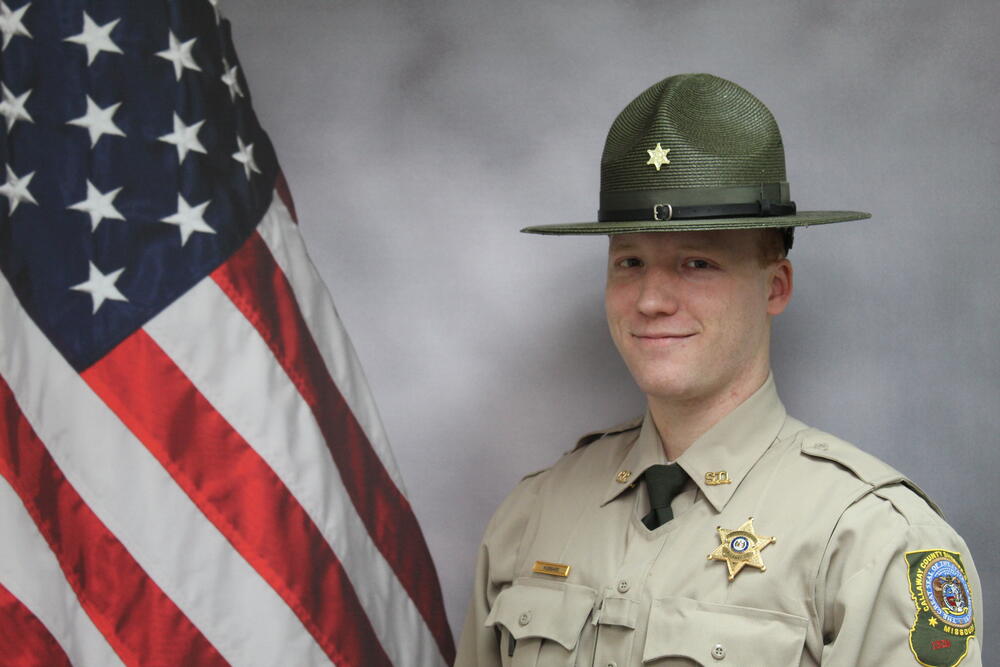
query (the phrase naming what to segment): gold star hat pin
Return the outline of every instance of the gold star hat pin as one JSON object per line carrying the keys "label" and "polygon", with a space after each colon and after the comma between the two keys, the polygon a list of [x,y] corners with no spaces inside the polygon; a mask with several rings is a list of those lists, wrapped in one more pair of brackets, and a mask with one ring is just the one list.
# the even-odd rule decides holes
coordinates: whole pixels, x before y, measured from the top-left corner
{"label": "gold star hat pin", "polygon": [[658,172],[661,168],[665,164],[670,164],[670,160],[666,157],[670,153],[670,148],[663,149],[660,143],[657,143],[656,148],[645,151],[649,154],[649,160],[644,164],[654,166]]}
{"label": "gold star hat pin", "polygon": [[773,537],[760,536],[755,533],[752,522],[753,518],[751,517],[736,530],[725,529],[720,526],[717,528],[721,543],[707,558],[711,560],[725,561],[729,572],[729,581],[733,581],[736,575],[747,565],[758,568],[763,572],[767,570],[762,560],[760,552],[766,547],[776,541]]}

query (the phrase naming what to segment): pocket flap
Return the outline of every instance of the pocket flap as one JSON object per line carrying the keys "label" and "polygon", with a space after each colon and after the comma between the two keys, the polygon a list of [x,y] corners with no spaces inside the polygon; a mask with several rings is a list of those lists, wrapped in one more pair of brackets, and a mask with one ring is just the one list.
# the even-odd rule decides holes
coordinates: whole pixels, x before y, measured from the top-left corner
{"label": "pocket flap", "polygon": [[639,602],[631,599],[616,597],[606,597],[603,601],[598,616],[594,622],[606,625],[615,625],[632,629],[636,628],[639,612]]}
{"label": "pocket flap", "polygon": [[503,625],[517,641],[525,637],[539,637],[557,642],[569,651],[574,649],[586,621],[593,609],[596,592],[589,588],[577,585],[555,582],[545,585],[538,582],[528,584],[521,580],[499,593],[485,622],[485,626]]}
{"label": "pocket flap", "polygon": [[729,664],[744,667],[764,667],[774,665],[796,665],[800,662],[808,622],[805,618],[779,612],[754,608],[706,603],[684,598],[663,598],[654,602],[651,610],[643,654],[644,663],[668,657],[684,657],[703,665]]}

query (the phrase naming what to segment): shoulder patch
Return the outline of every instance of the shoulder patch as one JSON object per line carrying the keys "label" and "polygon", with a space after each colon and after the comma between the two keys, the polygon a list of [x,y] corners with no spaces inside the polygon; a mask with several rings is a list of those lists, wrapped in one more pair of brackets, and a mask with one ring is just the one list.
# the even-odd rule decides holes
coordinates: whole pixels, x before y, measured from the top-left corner
{"label": "shoulder patch", "polygon": [[586,434],[578,440],[574,450],[588,445],[604,437],[633,430],[641,426],[644,417],[640,416],[608,429],[596,431]]}
{"label": "shoulder patch", "polygon": [[840,465],[852,473],[859,479],[875,489],[895,484],[903,484],[927,503],[939,516],[943,516],[941,510],[917,485],[896,469],[872,455],[849,443],[822,431],[810,428],[802,433],[801,448],[802,454],[831,461]]}
{"label": "shoulder patch", "polygon": [[905,557],[910,594],[917,610],[909,634],[909,641],[912,653],[919,664],[929,667],[954,667],[967,655],[969,639],[975,636],[975,629],[972,597],[966,573],[959,553],[941,549],[906,552]]}

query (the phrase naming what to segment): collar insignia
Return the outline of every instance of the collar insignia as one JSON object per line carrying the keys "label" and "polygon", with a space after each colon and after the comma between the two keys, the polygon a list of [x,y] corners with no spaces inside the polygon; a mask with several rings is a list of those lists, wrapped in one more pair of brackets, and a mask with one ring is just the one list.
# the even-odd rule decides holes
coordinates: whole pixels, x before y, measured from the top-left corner
{"label": "collar insignia", "polygon": [[654,149],[648,149],[649,159],[646,164],[654,166],[658,172],[663,164],[671,164],[666,155],[670,152],[670,148],[663,149],[660,143],[658,143]]}
{"label": "collar insignia", "polygon": [[760,552],[769,545],[776,541],[773,537],[760,536],[755,533],[751,517],[738,528],[733,530],[717,527],[721,543],[713,552],[708,555],[708,560],[718,560],[726,562],[729,573],[729,581],[733,581],[736,575],[746,566],[756,567],[762,571],[766,571]]}
{"label": "collar insignia", "polygon": [[705,485],[710,486],[723,485],[732,483],[727,471],[719,471],[715,472],[705,472]]}

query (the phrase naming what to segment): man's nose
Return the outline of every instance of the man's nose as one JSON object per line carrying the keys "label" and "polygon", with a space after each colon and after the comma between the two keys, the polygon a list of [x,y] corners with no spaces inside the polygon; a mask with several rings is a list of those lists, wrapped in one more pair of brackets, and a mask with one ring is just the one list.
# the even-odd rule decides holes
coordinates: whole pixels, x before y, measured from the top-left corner
{"label": "man's nose", "polygon": [[638,310],[647,317],[653,317],[661,315],[672,315],[676,313],[679,307],[679,294],[678,277],[667,270],[663,269],[650,267],[644,273],[641,280],[637,303]]}

